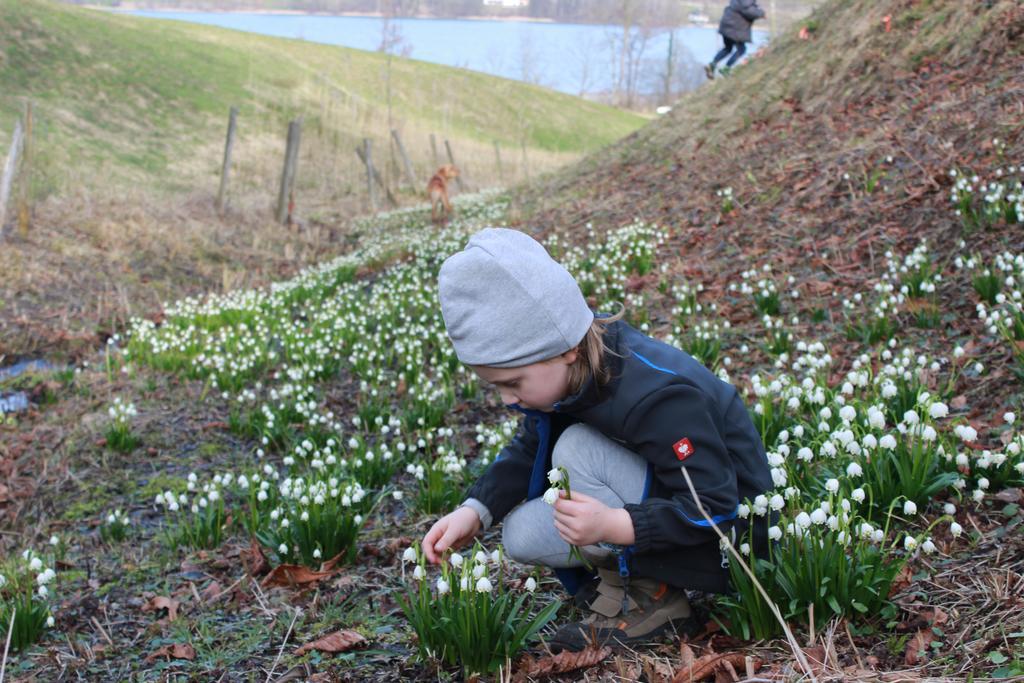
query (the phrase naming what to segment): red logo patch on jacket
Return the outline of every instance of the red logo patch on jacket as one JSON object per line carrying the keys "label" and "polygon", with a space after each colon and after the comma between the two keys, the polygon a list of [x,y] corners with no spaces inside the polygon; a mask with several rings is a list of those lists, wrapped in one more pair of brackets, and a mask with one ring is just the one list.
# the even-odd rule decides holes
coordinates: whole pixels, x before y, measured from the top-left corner
{"label": "red logo patch on jacket", "polygon": [[673,451],[678,459],[681,461],[686,459],[694,453],[694,449],[689,439],[684,437],[673,445]]}

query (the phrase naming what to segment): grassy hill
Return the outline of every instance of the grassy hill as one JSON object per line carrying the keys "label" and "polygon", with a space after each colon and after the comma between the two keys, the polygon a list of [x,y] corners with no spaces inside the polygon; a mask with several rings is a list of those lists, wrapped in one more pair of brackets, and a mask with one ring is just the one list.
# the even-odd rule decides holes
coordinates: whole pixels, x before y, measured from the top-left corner
{"label": "grassy hill", "polygon": [[[468,190],[508,184],[564,165],[636,129],[644,120],[636,115],[541,88],[465,70],[360,51],[73,7],[48,0],[0,0],[0,154],[5,154],[26,97],[33,102],[35,136],[29,194],[34,200],[31,227],[24,236],[8,230],[0,265],[0,359],[90,348],[128,318],[186,294],[264,282],[350,248],[346,237],[353,218],[369,210],[365,172],[353,149],[366,137],[372,139],[376,165],[403,206],[423,202],[422,188],[438,164],[446,160],[444,142],[448,139]],[[297,228],[287,232],[272,221],[284,153],[287,123],[298,116],[304,120],[295,189]],[[240,107],[226,215],[214,212],[229,107]],[[417,178],[406,185],[389,133],[399,129]],[[429,142],[436,135],[437,159]]]}
{"label": "grassy hill", "polygon": [[[86,10],[43,0],[0,0],[0,143],[7,141],[24,97],[35,101],[42,172],[58,190],[73,177],[75,184],[93,181],[157,184],[179,189],[216,172],[228,107],[240,107],[239,164],[271,179],[275,173],[288,119],[304,116],[306,148],[322,152],[313,164],[323,166],[327,153],[344,156],[344,167],[353,166],[352,145],[364,135],[376,139],[379,149],[387,149],[388,121],[402,132],[421,174],[434,162],[429,156],[428,133],[448,138],[478,185],[495,181],[493,140],[506,148],[506,165],[517,164],[523,144],[536,171],[567,161],[580,152],[594,150],[635,129],[643,120],[634,115],[544,89],[469,71],[398,58],[388,61],[386,55],[192,25]],[[390,75],[390,117],[385,84]]]}

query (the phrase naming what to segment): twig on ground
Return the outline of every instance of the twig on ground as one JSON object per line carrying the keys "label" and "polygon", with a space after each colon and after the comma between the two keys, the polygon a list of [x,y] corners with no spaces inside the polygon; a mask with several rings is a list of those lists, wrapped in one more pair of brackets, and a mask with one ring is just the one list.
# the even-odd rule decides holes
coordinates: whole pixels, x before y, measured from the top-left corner
{"label": "twig on ground", "polygon": [[13,628],[17,610],[16,608],[12,608],[8,630],[2,661],[0,661],[0,683],[3,683],[5,676],[5,672],[8,656],[10,644],[13,632]]}
{"label": "twig on ground", "polygon": [[268,672],[266,680],[267,683],[270,681],[274,671],[283,653],[283,651],[288,641],[295,622],[301,613],[300,609],[296,608],[292,619],[277,655],[270,670]]}

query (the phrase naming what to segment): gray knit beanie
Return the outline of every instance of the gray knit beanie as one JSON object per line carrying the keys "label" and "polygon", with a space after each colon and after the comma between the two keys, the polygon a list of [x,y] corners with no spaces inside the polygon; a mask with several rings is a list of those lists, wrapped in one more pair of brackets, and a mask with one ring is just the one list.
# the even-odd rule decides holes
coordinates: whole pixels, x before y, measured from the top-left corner
{"label": "gray knit beanie", "polygon": [[587,333],[594,318],[576,282],[566,269],[550,257],[542,245],[524,233],[512,229],[487,228],[473,235],[465,249],[449,257],[442,265],[439,276],[439,299],[445,324],[460,361],[466,364],[501,368],[518,367],[553,358],[575,347]]}

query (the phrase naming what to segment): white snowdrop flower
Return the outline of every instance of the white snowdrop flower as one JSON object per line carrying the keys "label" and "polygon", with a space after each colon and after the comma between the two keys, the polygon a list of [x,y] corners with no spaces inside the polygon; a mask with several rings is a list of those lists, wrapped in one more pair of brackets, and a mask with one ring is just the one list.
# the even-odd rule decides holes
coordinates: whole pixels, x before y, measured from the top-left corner
{"label": "white snowdrop flower", "polygon": [[856,417],[856,410],[853,406],[845,405],[839,412],[840,418],[848,422],[852,422]]}
{"label": "white snowdrop flower", "polygon": [[811,525],[811,517],[806,512],[802,511],[796,516],[795,520],[796,524],[801,528],[806,529]]}
{"label": "white snowdrop flower", "polygon": [[884,384],[882,388],[882,394],[883,398],[892,398],[897,394],[898,390],[895,384],[891,383]]}
{"label": "white snowdrop flower", "polygon": [[745,504],[740,504],[737,509],[737,514],[739,518],[744,519],[748,518],[750,511],[750,507]]}
{"label": "white snowdrop flower", "polygon": [[954,538],[958,537],[962,534],[963,530],[962,526],[954,521],[950,523],[950,533]]}
{"label": "white snowdrop flower", "polygon": [[903,509],[904,514],[909,516],[917,514],[917,506],[915,502],[911,500],[907,500],[904,504]]}
{"label": "white snowdrop flower", "polygon": [[768,537],[772,540],[776,541],[782,538],[782,530],[777,526],[771,526],[768,530]]}
{"label": "white snowdrop flower", "polygon": [[912,426],[918,424],[920,418],[918,414],[915,410],[911,409],[904,413],[903,420],[907,425]]}
{"label": "white snowdrop flower", "polygon": [[283,555],[287,554],[288,552],[288,548],[287,544],[283,543],[281,543],[278,547],[278,552]]}
{"label": "white snowdrop flower", "polygon": [[931,405],[929,409],[929,415],[934,419],[940,419],[948,416],[948,407],[945,403],[937,402]]}
{"label": "white snowdrop flower", "polygon": [[820,525],[826,521],[827,517],[826,513],[819,508],[813,511],[810,515],[810,520],[813,524]]}
{"label": "white snowdrop flower", "polygon": [[885,434],[879,441],[879,447],[889,450],[895,450],[897,446],[897,442],[895,438],[890,434]]}
{"label": "white snowdrop flower", "polygon": [[797,458],[803,461],[810,462],[813,458],[813,451],[807,447],[803,447],[798,450],[797,454]]}
{"label": "white snowdrop flower", "polygon": [[861,488],[856,488],[851,492],[851,496],[856,502],[860,503],[864,501],[866,496],[865,491]]}
{"label": "white snowdrop flower", "polygon": [[453,553],[450,558],[451,565],[455,568],[459,568],[463,563],[464,559],[462,555],[458,553]]}
{"label": "white snowdrop flower", "polygon": [[936,440],[937,436],[937,432],[933,427],[929,425],[925,425],[921,432],[921,437],[924,441],[931,442]]}
{"label": "white snowdrop flower", "polygon": [[952,503],[944,503],[943,510],[944,514],[949,515],[955,515],[956,511],[956,506]]}
{"label": "white snowdrop flower", "polygon": [[964,453],[957,453],[954,460],[958,467],[963,467],[965,468],[969,466],[969,460],[968,456]]}
{"label": "white snowdrop flower", "polygon": [[468,590],[469,584],[469,580],[466,576],[460,578],[459,584],[462,591]]}
{"label": "white snowdrop flower", "polygon": [[835,478],[831,478],[826,481],[825,486],[826,490],[833,494],[838,492],[840,485],[839,481]]}
{"label": "white snowdrop flower", "polygon": [[353,520],[354,524],[358,526],[362,524],[363,520],[363,516],[360,514],[358,514],[354,516]]}
{"label": "white snowdrop flower", "polygon": [[450,592],[450,586],[448,582],[442,577],[438,577],[436,584],[436,587],[438,595],[444,595]]}
{"label": "white snowdrop flower", "polygon": [[1012,425],[1015,420],[1015,413],[1011,412],[1006,412],[1003,416],[1004,421],[1008,424]]}
{"label": "white snowdrop flower", "polygon": [[396,490],[392,492],[392,498],[397,501],[401,501],[402,500],[404,496],[403,492],[399,490]]}
{"label": "white snowdrop flower", "polygon": [[829,420],[832,416],[832,412],[830,408],[826,406],[822,408],[819,412],[819,417],[823,420]]}
{"label": "white snowdrop flower", "polygon": [[479,564],[473,567],[472,573],[474,578],[478,578],[484,575],[486,571],[485,565]]}
{"label": "white snowdrop flower", "polygon": [[475,586],[476,591],[480,593],[490,593],[493,589],[492,585],[488,578],[485,576],[479,578]]}
{"label": "white snowdrop flower", "polygon": [[312,554],[315,559],[320,559],[322,556],[321,550],[319,548],[315,548]]}
{"label": "white snowdrop flower", "polygon": [[986,490],[989,488],[990,483],[987,477],[980,477],[977,483],[979,489]]}
{"label": "white snowdrop flower", "polygon": [[771,509],[777,511],[782,509],[785,505],[785,499],[780,494],[775,494],[771,497],[769,505]]}
{"label": "white snowdrop flower", "polygon": [[921,547],[922,551],[927,554],[931,554],[935,553],[937,549],[931,538],[929,536],[922,542]]}
{"label": "white snowdrop flower", "polygon": [[426,574],[424,567],[421,565],[416,565],[413,572],[413,578],[417,580],[422,580],[425,578]]}
{"label": "white snowdrop flower", "polygon": [[53,616],[51,614],[49,617],[48,615],[46,622],[46,626],[49,628],[53,628],[55,624],[55,620]]}
{"label": "white snowdrop flower", "polygon": [[415,547],[409,547],[403,552],[402,559],[403,565],[404,563],[415,562],[417,559],[417,555]]}
{"label": "white snowdrop flower", "polygon": [[544,502],[548,504],[553,506],[559,497],[559,489],[555,487],[550,487],[552,488],[547,489],[543,495]]}
{"label": "white snowdrop flower", "polygon": [[745,555],[749,555],[750,551],[750,547],[748,543],[742,543],[740,546],[739,550],[741,554]]}
{"label": "white snowdrop flower", "polygon": [[984,489],[978,488],[971,492],[972,499],[976,502],[980,503],[984,499],[985,493]]}
{"label": "white snowdrop flower", "polygon": [[904,548],[908,551],[913,551],[918,545],[917,541],[914,537],[907,535],[904,540]]}
{"label": "white snowdrop flower", "polygon": [[56,546],[59,545],[60,541],[59,537],[56,535],[52,535],[49,540],[49,544],[52,546]]}
{"label": "white snowdrop flower", "polygon": [[552,468],[547,474],[548,481],[552,484],[556,484],[562,481],[563,477],[562,471],[558,468]]}
{"label": "white snowdrop flower", "polygon": [[37,594],[41,597],[45,598],[48,594],[48,588],[44,585],[39,585],[37,590]]}
{"label": "white snowdrop flower", "polygon": [[[849,512],[851,508],[851,503],[845,498],[840,501],[840,508],[845,512]],[[844,519],[846,518],[844,515]]]}
{"label": "white snowdrop flower", "polygon": [[958,425],[953,431],[965,442],[969,443],[975,441],[977,438],[977,431],[972,427],[968,425]]}
{"label": "white snowdrop flower", "polygon": [[872,541],[877,544],[879,544],[883,542],[885,538],[885,532],[881,529],[875,529],[872,533]]}
{"label": "white snowdrop flower", "polygon": [[796,438],[802,438],[804,434],[804,428],[802,425],[798,425],[794,428],[793,433]]}
{"label": "white snowdrop flower", "polygon": [[862,476],[863,472],[862,468],[858,462],[852,462],[847,466],[846,471],[847,475],[851,477],[858,477]]}
{"label": "white snowdrop flower", "polygon": [[41,570],[43,566],[42,561],[37,557],[32,557],[29,563],[29,569],[33,571],[37,572]]}
{"label": "white snowdrop flower", "polygon": [[488,560],[488,555],[484,551],[480,550],[474,556],[474,561],[478,564],[485,564]]}
{"label": "white snowdrop flower", "polygon": [[975,373],[979,374],[979,375],[983,372],[984,368],[983,364],[979,362],[976,362],[973,367]]}
{"label": "white snowdrop flower", "polygon": [[525,581],[524,587],[527,591],[531,593],[535,591],[537,587],[537,583],[535,579],[531,576]]}

